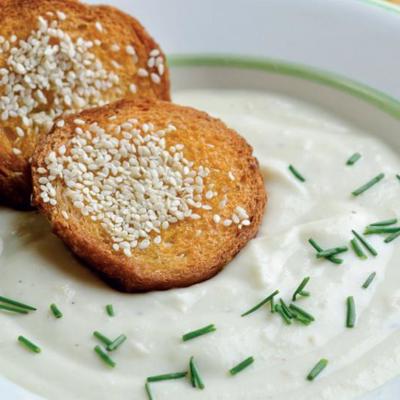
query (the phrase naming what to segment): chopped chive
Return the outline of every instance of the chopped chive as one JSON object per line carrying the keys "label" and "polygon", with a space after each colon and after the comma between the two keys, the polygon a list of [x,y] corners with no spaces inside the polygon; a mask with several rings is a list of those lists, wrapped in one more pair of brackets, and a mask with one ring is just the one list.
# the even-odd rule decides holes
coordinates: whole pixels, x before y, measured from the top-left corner
{"label": "chopped chive", "polygon": [[116,350],[119,346],[123,344],[127,338],[124,334],[119,335],[113,342],[106,346],[108,351],[112,351]]}
{"label": "chopped chive", "polygon": [[290,304],[289,306],[290,310],[295,312],[299,314],[305,318],[311,320],[309,321],[313,321],[315,320],[314,316],[313,316],[309,313],[303,309],[293,304]]}
{"label": "chopped chive", "polygon": [[371,244],[364,239],[361,235],[354,230],[352,230],[352,232],[354,235],[361,243],[370,253],[371,255],[376,256],[378,255],[377,251],[373,248]]}
{"label": "chopped chive", "polygon": [[340,246],[342,247],[337,247],[320,251],[316,255],[317,258],[325,258],[339,254],[347,251],[349,249],[345,246]]}
{"label": "chopped chive", "polygon": [[23,336],[19,336],[18,339],[19,342],[29,350],[35,353],[40,353],[41,351],[40,347],[39,347],[35,344]]}
{"label": "chopped chive", "polygon": [[351,246],[354,252],[358,257],[362,259],[366,259],[367,257],[360,246],[356,240],[357,239],[353,239],[350,241],[351,245]]}
{"label": "chopped chive", "polygon": [[362,288],[367,289],[375,278],[376,276],[376,272],[374,272],[370,274],[364,283],[363,282]]}
{"label": "chopped chive", "polygon": [[193,388],[194,387],[202,390],[203,388],[204,390],[205,386],[202,380],[198,370],[194,362],[194,358],[193,355],[190,359],[189,367],[190,373],[190,377]]}
{"label": "chopped chive", "polygon": [[348,328],[352,328],[355,326],[356,318],[356,313],[355,304],[353,296],[349,296],[347,299],[347,310],[346,325]]}
{"label": "chopped chive", "polygon": [[303,324],[303,325],[307,325],[307,326],[311,324],[312,322],[311,320],[303,316],[303,315],[292,310],[291,309],[294,320],[295,320]]}
{"label": "chopped chive", "polygon": [[271,313],[274,313],[275,311],[275,301],[273,296],[270,302],[270,309]]}
{"label": "chopped chive", "polygon": [[400,236],[400,231],[398,232],[392,233],[392,234],[386,237],[384,241],[385,243],[389,243],[394,240],[398,237]]}
{"label": "chopped chive", "polygon": [[186,370],[185,372],[181,372],[171,373],[153,376],[151,376],[147,378],[147,382],[155,382],[167,380],[171,380],[184,378],[187,374]]}
{"label": "chopped chive", "polygon": [[293,165],[289,165],[289,167],[288,167],[290,171],[296,178],[302,182],[305,182],[306,180],[300,173]]}
{"label": "chopped chive", "polygon": [[394,219],[391,219],[380,221],[373,223],[369,224],[369,226],[386,226],[395,224],[399,221],[398,220],[397,218],[392,218]]}
{"label": "chopped chive", "polygon": [[265,304],[273,299],[279,292],[279,290],[275,290],[274,292],[259,303],[252,308],[247,311],[241,315],[242,317],[250,314],[257,310]]}
{"label": "chopped chive", "polygon": [[216,328],[214,324],[211,324],[204,327],[194,331],[189,332],[183,335],[182,338],[183,341],[187,341],[212,332],[216,331]]}
{"label": "chopped chive", "polygon": [[307,376],[307,380],[312,381],[324,370],[328,363],[328,360],[326,359],[321,359],[313,368]]}
{"label": "chopped chive", "polygon": [[145,384],[145,391],[147,395],[148,400],[154,400],[151,390],[150,385],[147,381]]}
{"label": "chopped chive", "polygon": [[19,307],[23,309],[26,309],[31,311],[35,311],[38,310],[34,307],[11,299],[6,297],[0,296],[0,302],[1,302]]}
{"label": "chopped chive", "polygon": [[98,339],[106,346],[112,345],[113,341],[105,336],[99,332],[94,330],[93,335],[94,336]]}
{"label": "chopped chive", "polygon": [[396,177],[399,181],[400,179],[400,174],[396,174]]}
{"label": "chopped chive", "polygon": [[396,233],[400,231],[400,227],[394,226],[375,226],[373,227],[367,227],[364,232],[365,235],[372,234],[379,234],[392,233]]}
{"label": "chopped chive", "polygon": [[304,296],[308,296],[309,294],[308,292],[304,292],[303,290],[308,283],[310,279],[310,277],[305,277],[295,291],[292,297],[292,301],[296,301],[297,299],[297,295]]}
{"label": "chopped chive", "polygon": [[[318,252],[320,252],[324,250],[317,244],[315,240],[311,239],[308,240],[308,241],[313,248]],[[344,261],[343,260],[333,256],[328,256],[330,257],[326,257],[326,259],[336,264],[340,264]]]}
{"label": "chopped chive", "polygon": [[301,290],[303,291],[299,292],[300,295],[304,297],[308,297],[310,296],[310,292],[308,291]]}
{"label": "chopped chive", "polygon": [[357,152],[355,153],[347,160],[346,165],[350,166],[355,164],[361,157],[361,154]]}
{"label": "chopped chive", "polygon": [[51,304],[50,308],[55,318],[57,318],[57,319],[62,317],[63,315],[61,311],[60,311],[56,305],[57,304]]}
{"label": "chopped chive", "polygon": [[116,364],[115,361],[110,358],[110,357],[103,348],[98,345],[96,346],[95,346],[94,350],[98,355],[103,362],[109,366],[113,368],[117,365]]}
{"label": "chopped chive", "polygon": [[383,179],[385,175],[382,173],[373,178],[369,181],[357,189],[352,192],[353,197],[354,196],[357,196],[361,194],[370,188]]}
{"label": "chopped chive", "polygon": [[109,316],[111,317],[115,316],[115,314],[114,309],[112,304],[108,304],[106,307],[106,311]]}
{"label": "chopped chive", "polygon": [[30,312],[26,309],[25,309],[12,305],[4,304],[0,304],[0,310],[4,310],[21,314],[27,314]]}
{"label": "chopped chive", "polygon": [[253,356],[249,357],[244,360],[231,369],[230,368],[229,372],[231,375],[235,375],[240,372],[246,368],[254,362],[254,358],[252,357]]}
{"label": "chopped chive", "polygon": [[282,309],[282,310],[290,320],[291,318],[292,320],[293,316],[291,312],[287,306],[283,299],[278,300],[280,301],[280,305]]}
{"label": "chopped chive", "polygon": [[275,312],[279,313],[282,318],[287,325],[291,325],[291,320],[288,316],[283,310],[282,306],[280,304],[276,304],[275,307]]}

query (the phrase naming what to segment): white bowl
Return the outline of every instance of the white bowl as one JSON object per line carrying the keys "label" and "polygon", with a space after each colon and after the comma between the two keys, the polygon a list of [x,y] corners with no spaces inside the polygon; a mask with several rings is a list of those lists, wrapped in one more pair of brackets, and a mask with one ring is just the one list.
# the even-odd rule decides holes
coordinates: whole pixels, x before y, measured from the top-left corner
{"label": "white bowl", "polygon": [[[400,38],[400,10],[379,1],[359,1],[347,2],[336,0],[328,2],[321,0],[270,0],[266,1],[248,0],[205,0],[198,2],[183,0],[149,0],[135,5],[130,1],[116,0],[107,2],[116,5],[140,18],[169,54],[192,53],[190,56],[171,56],[173,88],[239,88],[269,90],[294,96],[327,108],[348,120],[377,134],[384,140],[400,151],[400,103],[393,97],[400,96],[400,87],[397,83],[400,69],[400,58],[395,56]],[[397,400],[400,392],[400,377],[362,398],[362,400]],[[0,397],[8,400],[37,399],[37,397],[0,378]],[[199,53],[238,54],[242,56],[198,56]],[[286,61],[265,60],[266,56]]]}

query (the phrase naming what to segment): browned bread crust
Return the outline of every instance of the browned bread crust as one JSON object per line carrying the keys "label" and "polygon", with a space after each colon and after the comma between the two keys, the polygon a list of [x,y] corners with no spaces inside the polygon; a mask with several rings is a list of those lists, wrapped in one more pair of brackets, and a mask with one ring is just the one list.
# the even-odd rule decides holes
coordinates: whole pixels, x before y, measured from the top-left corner
{"label": "browned bread crust", "polygon": [[[94,45],[90,50],[101,62],[107,71],[117,73],[120,79],[118,85],[103,93],[103,99],[108,102],[124,98],[157,98],[170,101],[169,85],[169,72],[165,65],[159,84],[152,81],[151,76],[140,77],[137,72],[142,68],[150,72],[157,72],[157,68],[148,66],[150,52],[155,49],[160,49],[160,57],[165,58],[158,45],[139,22],[132,17],[112,7],[106,6],[91,6],[72,0],[0,0],[0,36],[9,41],[14,34],[18,39],[9,45],[18,47],[20,39],[26,40],[32,32],[38,29],[38,17],[41,16],[50,22],[57,20],[58,26],[75,41],[80,37],[91,41],[100,40],[102,45]],[[40,134],[46,134],[48,127],[42,127],[35,133],[32,127],[22,126],[21,117],[13,117],[4,121],[0,117],[0,202],[16,208],[25,209],[30,207],[31,184],[30,179],[30,160]],[[36,107],[35,112],[54,109],[52,101],[52,91],[42,90],[47,99],[47,104]],[[8,50],[2,51],[4,43],[0,43],[0,68],[9,68],[7,61],[9,54]],[[134,57],[125,50],[128,45],[136,50],[137,62],[134,62]],[[16,127],[22,127],[25,137],[19,137],[16,132]],[[1,84],[0,74],[0,98],[5,95],[5,86]],[[55,12],[64,13],[68,18],[60,20]],[[133,94],[129,87],[134,83],[138,91]],[[116,43],[121,48],[117,52],[111,49]],[[71,106],[74,111],[80,111],[78,107]],[[93,100],[89,106],[98,106]],[[4,112],[0,103],[0,115]],[[54,45],[54,38],[50,43]],[[121,65],[118,67],[113,61]],[[18,154],[14,153],[16,147]]]}
{"label": "browned bread crust", "polygon": [[[266,201],[266,194],[258,163],[252,154],[252,149],[243,138],[219,120],[194,109],[160,101],[152,103],[147,101],[139,102],[123,100],[110,105],[85,111],[77,115],[67,117],[64,128],[54,128],[38,147],[34,155],[32,168],[34,192],[34,203],[49,220],[55,233],[82,259],[108,283],[122,291],[133,292],[185,287],[210,278],[219,272],[256,234],[262,219]],[[195,210],[202,218],[194,220],[189,218],[170,225],[168,229],[161,232],[162,242],[158,245],[153,244],[144,250],[132,249],[132,256],[128,257],[119,251],[113,251],[109,234],[105,232],[98,222],[93,222],[89,217],[83,217],[64,195],[65,182],[59,179],[54,182],[57,204],[53,206],[43,201],[39,180],[43,175],[38,170],[46,167],[46,158],[64,144],[69,152],[69,141],[75,136],[76,118],[85,121],[84,129],[96,121],[103,129],[110,124],[110,117],[113,124],[121,124],[130,118],[153,123],[157,130],[171,123],[177,128],[165,136],[167,149],[180,143],[184,145],[184,158],[194,161],[195,168],[201,165],[210,169],[210,175],[204,180],[208,186],[212,184],[217,195],[206,202],[213,210]],[[223,221],[229,219],[237,206],[243,207],[248,213],[249,226],[235,224],[224,226]],[[213,219],[215,214],[221,215],[221,222],[216,224]],[[221,210],[221,201],[226,194],[228,201]],[[65,211],[69,216],[67,220],[63,215]]]}

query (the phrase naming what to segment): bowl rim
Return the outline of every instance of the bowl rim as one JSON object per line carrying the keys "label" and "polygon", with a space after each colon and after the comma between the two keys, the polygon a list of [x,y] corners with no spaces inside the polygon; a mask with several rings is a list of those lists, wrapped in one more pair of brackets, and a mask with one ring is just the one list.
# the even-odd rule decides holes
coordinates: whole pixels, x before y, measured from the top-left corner
{"label": "bowl rim", "polygon": [[[400,120],[400,101],[382,91],[373,88],[365,84],[345,77],[345,76],[302,64],[288,62],[276,59],[227,54],[172,54],[168,56],[169,65],[173,68],[196,67],[222,67],[252,70],[256,70],[283,75],[290,76],[313,82],[330,87],[362,100],[378,108],[398,120]],[[368,3],[370,2],[380,4],[381,0],[361,0]],[[400,7],[396,12],[400,13]]]}

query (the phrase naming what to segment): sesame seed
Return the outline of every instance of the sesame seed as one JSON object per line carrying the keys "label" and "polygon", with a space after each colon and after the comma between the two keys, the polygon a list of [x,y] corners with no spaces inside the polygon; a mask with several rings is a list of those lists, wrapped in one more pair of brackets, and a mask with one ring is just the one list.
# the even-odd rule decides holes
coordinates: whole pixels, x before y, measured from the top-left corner
{"label": "sesame seed", "polygon": [[61,213],[64,218],[64,219],[68,220],[69,218],[69,217],[68,213],[64,210],[63,209]]}
{"label": "sesame seed", "polygon": [[150,57],[156,57],[160,55],[160,50],[158,49],[153,49],[149,54]]}
{"label": "sesame seed", "polygon": [[20,149],[16,148],[12,148],[12,152],[16,155],[21,155],[22,153],[22,151]]}
{"label": "sesame seed", "polygon": [[65,121],[61,119],[62,120],[57,121],[56,126],[60,128],[64,127],[65,123]]}
{"label": "sesame seed", "polygon": [[213,221],[217,224],[219,224],[221,220],[221,217],[217,214],[216,213],[213,217]]}
{"label": "sesame seed", "polygon": [[245,226],[249,226],[251,224],[250,220],[246,219],[242,221],[242,225]]}
{"label": "sesame seed", "polygon": [[85,121],[81,119],[75,119],[74,122],[76,125],[84,125],[85,123]]}
{"label": "sesame seed", "polygon": [[233,173],[231,172],[233,171],[229,171],[228,174],[229,179],[232,181],[236,180],[235,179],[235,177]]}
{"label": "sesame seed", "polygon": [[152,82],[156,84],[160,84],[161,83],[161,79],[159,75],[155,73],[151,73],[151,78]]}
{"label": "sesame seed", "polygon": [[149,74],[147,70],[143,68],[139,68],[137,73],[139,77],[148,77],[149,75]]}
{"label": "sesame seed", "polygon": [[96,29],[100,32],[103,32],[103,27],[102,25],[98,20],[95,24]]}
{"label": "sesame seed", "polygon": [[67,18],[66,14],[60,11],[56,11],[56,14],[59,20],[63,21],[67,19]]}
{"label": "sesame seed", "polygon": [[207,200],[208,198],[208,200],[213,198],[214,197],[214,193],[211,191],[207,191],[206,195],[205,196]]}
{"label": "sesame seed", "polygon": [[115,45],[114,43],[111,47],[111,50],[114,52],[118,52],[120,51],[120,47],[119,45],[115,43]]}
{"label": "sesame seed", "polygon": [[126,45],[126,50],[127,54],[131,55],[135,55],[136,53],[136,52],[133,46],[129,45],[127,47]]}
{"label": "sesame seed", "polygon": [[135,93],[137,93],[137,86],[134,84],[130,84],[129,87],[130,92]]}
{"label": "sesame seed", "polygon": [[23,137],[25,136],[25,132],[19,127],[16,127],[16,132],[18,136],[22,138]]}
{"label": "sesame seed", "polygon": [[232,220],[230,219],[225,219],[223,223],[223,225],[226,227],[230,227],[228,226],[232,225]]}

